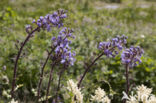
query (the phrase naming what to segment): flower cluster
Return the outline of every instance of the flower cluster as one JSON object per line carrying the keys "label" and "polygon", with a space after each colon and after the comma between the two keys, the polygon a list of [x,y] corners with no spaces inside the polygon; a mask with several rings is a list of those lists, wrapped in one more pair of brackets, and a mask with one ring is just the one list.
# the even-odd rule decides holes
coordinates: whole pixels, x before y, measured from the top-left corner
{"label": "flower cluster", "polygon": [[[37,20],[34,19],[32,22],[33,23],[35,23],[40,30],[42,27],[42,29],[46,29],[48,31],[52,30],[51,29],[51,27],[56,27],[61,28],[59,27],[63,26],[62,20],[67,17],[67,15],[65,11],[63,10],[57,10],[59,11],[52,13],[54,14],[47,14],[47,15],[43,17],[44,16],[39,16],[41,17]],[[26,31],[31,31],[29,30],[33,27],[31,25],[27,25],[26,27]]]}
{"label": "flower cluster", "polygon": [[126,49],[122,52],[121,57],[123,65],[124,64],[129,64],[130,67],[137,66],[137,62],[139,62],[139,65],[141,63],[141,59],[140,59],[144,51],[138,46],[136,47],[131,46],[133,47],[128,48],[130,49]]}
{"label": "flower cluster", "polygon": [[152,89],[150,88],[145,87],[147,86],[142,85],[137,87],[136,88],[137,92],[136,90],[136,95],[132,95],[134,94],[130,95],[130,96],[129,98],[125,92],[124,95],[123,99],[127,99],[126,103],[141,103],[139,102],[144,103],[156,103],[156,98],[152,93],[151,95]]}
{"label": "flower cluster", "polygon": [[75,100],[74,96],[76,96],[76,103],[83,103],[83,93],[82,95],[81,91],[82,90],[77,87],[77,83],[73,83],[75,82],[72,80],[68,80],[67,83],[67,89],[71,92],[73,93],[71,94],[74,94],[73,98],[73,102]]}
{"label": "flower cluster", "polygon": [[110,99],[109,99],[107,95],[106,97],[106,94],[104,90],[99,87],[99,89],[98,87],[96,91],[95,89],[95,95],[93,96],[91,96],[91,101],[93,101],[105,103],[110,103]]}
{"label": "flower cluster", "polygon": [[107,42],[100,42],[99,45],[99,49],[102,50],[103,50],[104,54],[108,56],[109,57],[115,57],[118,53],[118,51],[122,50],[123,46],[123,45],[127,43],[126,38],[127,40],[127,37],[123,35],[124,36],[117,36],[117,37],[112,39],[111,41]]}
{"label": "flower cluster", "polygon": [[139,101],[146,101],[149,95],[151,94],[152,90],[151,88],[147,88],[146,86],[142,85],[137,87],[136,86],[137,92],[137,97]]}
{"label": "flower cluster", "polygon": [[72,36],[73,31],[72,29],[64,27],[60,32],[58,36],[57,37],[53,37],[52,39],[53,45],[54,48],[55,46],[55,55],[56,57],[61,59],[61,63],[63,64],[72,65],[74,64],[75,60],[74,56],[76,55],[75,52],[71,52],[71,49],[69,45],[71,42],[71,41],[67,39],[69,38],[74,38],[73,34]]}

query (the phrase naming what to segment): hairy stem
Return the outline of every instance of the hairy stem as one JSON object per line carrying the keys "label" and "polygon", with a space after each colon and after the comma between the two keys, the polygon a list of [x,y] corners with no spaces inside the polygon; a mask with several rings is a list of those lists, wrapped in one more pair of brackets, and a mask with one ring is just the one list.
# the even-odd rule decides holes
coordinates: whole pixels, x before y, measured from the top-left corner
{"label": "hairy stem", "polygon": [[60,89],[60,84],[62,75],[66,69],[67,67],[64,65],[60,73],[59,74],[59,78],[57,87],[56,94],[56,103],[57,103],[58,93],[58,92]]}
{"label": "hairy stem", "polygon": [[[127,63],[125,67],[126,71],[126,75],[125,73],[126,79],[126,89],[125,89],[127,96],[129,92],[129,85],[130,87],[129,78],[129,65]],[[126,103],[126,99],[125,100],[124,98],[123,103]]]}
{"label": "hairy stem", "polygon": [[13,99],[14,95],[14,92],[16,80],[17,70],[18,61],[22,52],[23,49],[25,45],[28,41],[34,32],[39,30],[39,27],[35,28],[37,29],[32,30],[32,32],[28,34],[28,35],[24,41],[21,45],[20,49],[19,50],[15,61],[14,70],[13,76],[12,85],[11,96]]}
{"label": "hairy stem", "polygon": [[126,92],[128,96],[129,90],[129,84],[130,86],[129,79],[129,66],[130,65],[126,64]]}
{"label": "hairy stem", "polygon": [[83,74],[79,82],[78,83],[78,89],[81,85],[82,81],[84,78],[86,74],[95,63],[98,59],[104,55],[104,53],[101,53],[98,57],[94,59],[94,60],[87,68]]}
{"label": "hairy stem", "polygon": [[46,103],[48,103],[48,98],[50,87],[51,82],[52,78],[53,71],[56,63],[55,61],[52,65],[50,73],[49,81],[48,84],[46,96]]}
{"label": "hairy stem", "polygon": [[52,54],[53,50],[53,48],[48,54],[48,55],[41,69],[40,78],[38,86],[38,96],[37,94],[38,98],[39,101],[40,96],[40,92],[41,84],[43,79],[43,75],[44,69],[49,59],[51,54]]}

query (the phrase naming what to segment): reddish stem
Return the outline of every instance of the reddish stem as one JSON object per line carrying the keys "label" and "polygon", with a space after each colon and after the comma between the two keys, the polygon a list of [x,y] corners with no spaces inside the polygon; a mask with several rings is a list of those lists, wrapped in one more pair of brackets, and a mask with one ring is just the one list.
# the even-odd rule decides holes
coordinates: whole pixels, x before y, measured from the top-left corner
{"label": "reddish stem", "polygon": [[[129,64],[126,64],[125,66],[126,72],[125,77],[126,75],[126,89],[125,89],[127,96],[129,93],[129,85],[130,87],[129,78]],[[125,100],[124,98],[123,103],[126,103],[126,99]]]}
{"label": "reddish stem", "polygon": [[40,97],[40,92],[41,84],[43,79],[43,75],[44,69],[49,59],[51,54],[52,54],[53,50],[53,48],[48,54],[48,55],[41,69],[40,80],[39,79],[38,90],[38,101]]}
{"label": "reddish stem", "polygon": [[67,68],[65,65],[64,65],[60,73],[59,74],[59,78],[57,87],[56,94],[56,103],[57,103],[58,96],[58,92],[60,89],[60,84],[62,75]]}
{"label": "reddish stem", "polygon": [[129,92],[129,83],[130,85],[129,80],[129,66],[130,65],[126,64],[126,92],[128,96]]}
{"label": "reddish stem", "polygon": [[13,76],[12,85],[11,95],[12,99],[14,96],[14,92],[16,80],[17,70],[18,61],[22,52],[23,49],[25,45],[28,41],[30,38],[31,36],[32,38],[32,35],[34,32],[39,30],[39,27],[38,27],[35,29],[30,33],[28,35],[22,44],[18,52],[15,63],[14,68],[14,72]]}
{"label": "reddish stem", "polygon": [[51,82],[52,78],[52,74],[56,63],[55,61],[52,65],[50,73],[49,81],[48,84],[46,96],[46,103],[48,103],[48,98],[50,87]]}
{"label": "reddish stem", "polygon": [[84,78],[86,74],[95,63],[98,59],[104,55],[104,53],[101,53],[98,57],[94,59],[94,60],[88,67],[83,74],[79,82],[78,83],[78,88],[79,88],[82,82],[82,81]]}

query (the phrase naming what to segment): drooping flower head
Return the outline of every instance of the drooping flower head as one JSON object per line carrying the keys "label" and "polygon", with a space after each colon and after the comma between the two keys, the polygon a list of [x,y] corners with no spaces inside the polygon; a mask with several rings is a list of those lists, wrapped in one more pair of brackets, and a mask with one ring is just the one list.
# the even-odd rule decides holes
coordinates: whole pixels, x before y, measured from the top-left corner
{"label": "drooping flower head", "polygon": [[[47,15],[43,17],[44,16],[39,16],[41,17],[37,20],[34,19],[32,22],[32,23],[36,24],[39,29],[45,29],[43,30],[47,29],[45,30],[50,31],[52,27],[56,27],[61,28],[59,27],[63,26],[63,22],[62,24],[63,19],[67,17],[66,11],[62,10],[57,10],[59,11],[52,13],[54,14],[47,14]],[[30,26],[26,26],[26,31],[29,27],[30,29]]]}
{"label": "drooping flower head", "polygon": [[117,36],[117,37],[112,39],[111,41],[105,42],[100,42],[99,45],[99,49],[103,51],[105,55],[107,55],[109,57],[115,57],[118,53],[118,51],[122,50],[124,45],[128,42],[126,41],[127,37],[123,35],[124,36]]}
{"label": "drooping flower head", "polygon": [[122,52],[121,56],[122,62],[124,64],[129,64],[130,67],[137,66],[138,65],[137,62],[140,64],[141,63],[141,59],[140,59],[143,53],[144,53],[143,48],[142,50],[139,46],[135,47],[131,46],[133,47],[128,48],[130,49],[126,49]]}
{"label": "drooping flower head", "polygon": [[75,52],[72,52],[70,47],[69,44],[71,44],[71,41],[67,39],[72,38],[74,38],[73,34],[72,36],[73,31],[72,29],[64,27],[60,32],[58,36],[56,37],[58,38],[54,37],[52,39],[53,47],[55,47],[55,54],[57,57],[58,58],[62,59],[60,60],[62,64],[73,65],[75,61],[75,60],[74,56],[76,55]]}

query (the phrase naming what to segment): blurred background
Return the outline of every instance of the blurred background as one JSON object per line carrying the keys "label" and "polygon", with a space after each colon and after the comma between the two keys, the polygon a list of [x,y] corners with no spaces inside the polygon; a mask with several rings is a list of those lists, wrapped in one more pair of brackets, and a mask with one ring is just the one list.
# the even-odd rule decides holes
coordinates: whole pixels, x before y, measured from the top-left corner
{"label": "blurred background", "polygon": [[[145,52],[142,58],[142,63],[138,66],[130,70],[130,75],[131,83],[134,86],[143,84],[150,88],[153,88],[153,94],[156,94],[156,0],[0,0],[0,103],[7,103],[10,99],[10,91],[12,79],[14,65],[14,61],[18,51],[18,42],[22,42],[25,38],[27,34],[25,31],[25,24],[31,24],[32,19],[37,19],[41,16],[45,16],[46,14],[51,13],[59,9],[67,10],[68,18],[64,20],[64,25],[74,29],[74,34],[77,38],[71,43],[72,49],[76,51],[76,61],[74,66],[69,67],[67,71],[64,74],[61,83],[61,87],[65,86],[68,79],[72,79],[79,80],[79,78],[82,74],[84,72],[85,68],[98,53],[97,45],[101,41],[107,41],[113,37],[117,35],[124,35],[128,36],[128,42],[127,47],[130,47],[131,45],[140,46],[144,49]],[[59,30],[54,30],[49,33],[41,31],[40,33],[35,33],[35,35],[28,43],[25,47],[21,58],[19,61],[17,77],[17,84],[19,87],[16,93],[16,100],[26,103],[32,103],[36,98],[36,93],[39,77],[40,69],[47,55],[46,49],[50,46],[51,42],[51,37],[58,34]],[[122,93],[125,89],[125,78],[124,74],[125,70],[120,60],[120,56],[110,59],[104,56],[100,59],[87,75],[82,85],[83,88],[82,91],[85,95],[84,94],[84,100],[89,103],[89,98],[85,98],[91,95],[94,91],[99,86],[104,89],[112,100],[112,103],[121,103]],[[50,67],[51,61],[47,64],[42,85],[42,96],[44,96],[45,92],[48,82],[48,78]],[[57,84],[59,70],[61,69],[56,67],[54,75],[54,79],[51,88],[50,95],[53,96],[53,92],[55,92]],[[60,93],[61,100],[63,100],[63,89]]]}

